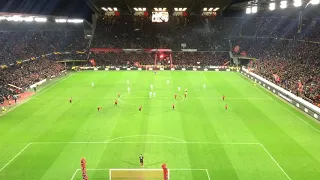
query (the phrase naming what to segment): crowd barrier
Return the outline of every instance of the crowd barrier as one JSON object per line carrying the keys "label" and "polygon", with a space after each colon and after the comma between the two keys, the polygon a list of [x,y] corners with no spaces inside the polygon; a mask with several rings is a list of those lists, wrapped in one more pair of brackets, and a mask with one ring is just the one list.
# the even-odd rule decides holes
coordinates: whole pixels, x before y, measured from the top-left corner
{"label": "crowd barrier", "polygon": [[240,72],[245,76],[259,84],[266,89],[270,91],[274,94],[280,97],[297,108],[301,110],[312,117],[320,121],[320,108],[305,100],[284,89],[269,81],[265,79],[254,73],[250,72],[245,68],[243,67]]}

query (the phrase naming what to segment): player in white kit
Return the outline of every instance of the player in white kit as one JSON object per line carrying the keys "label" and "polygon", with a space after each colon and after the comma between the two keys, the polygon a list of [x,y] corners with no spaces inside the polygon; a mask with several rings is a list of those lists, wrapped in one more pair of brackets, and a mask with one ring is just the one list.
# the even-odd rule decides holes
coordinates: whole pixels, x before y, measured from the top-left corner
{"label": "player in white kit", "polygon": [[153,88],[153,85],[152,84],[150,86],[152,92]]}
{"label": "player in white kit", "polygon": [[178,91],[180,91],[180,85],[178,88]]}
{"label": "player in white kit", "polygon": [[169,82],[171,81],[167,80],[167,84],[171,83]]}
{"label": "player in white kit", "polygon": [[92,87],[94,87],[94,82],[92,82]]}
{"label": "player in white kit", "polygon": [[156,96],[156,92],[153,92],[154,99]]}
{"label": "player in white kit", "polygon": [[152,98],[152,94],[151,90],[149,94],[150,98]]}
{"label": "player in white kit", "polygon": [[203,88],[205,89],[206,88],[206,84],[203,84]]}
{"label": "player in white kit", "polygon": [[130,92],[130,87],[127,88],[128,92],[129,94]]}

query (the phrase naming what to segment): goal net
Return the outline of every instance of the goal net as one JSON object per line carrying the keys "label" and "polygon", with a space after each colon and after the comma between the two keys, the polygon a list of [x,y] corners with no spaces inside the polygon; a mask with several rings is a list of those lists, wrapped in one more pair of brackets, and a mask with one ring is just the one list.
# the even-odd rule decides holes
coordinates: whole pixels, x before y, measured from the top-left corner
{"label": "goal net", "polygon": [[[163,180],[164,178],[164,170],[162,169],[110,169],[109,174],[109,180]],[[168,171],[168,175],[167,179],[169,180],[169,168]]]}

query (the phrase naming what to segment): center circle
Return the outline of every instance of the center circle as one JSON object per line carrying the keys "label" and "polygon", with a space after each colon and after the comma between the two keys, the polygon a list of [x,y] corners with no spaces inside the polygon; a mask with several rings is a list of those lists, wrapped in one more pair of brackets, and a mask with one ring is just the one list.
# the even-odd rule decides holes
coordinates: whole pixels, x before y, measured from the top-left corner
{"label": "center circle", "polygon": [[[170,105],[174,102],[176,104],[182,102],[184,99],[183,95],[181,95],[177,93],[177,99],[174,99],[174,92],[162,91],[155,91],[155,97],[153,93],[152,94],[151,98],[150,95],[150,91],[134,91],[132,92],[123,94],[118,100],[123,103],[126,104],[136,106],[138,106],[142,105],[146,107],[161,107],[164,101]],[[148,98],[149,102],[155,103],[157,103],[153,105],[147,104],[145,104],[145,102]]]}

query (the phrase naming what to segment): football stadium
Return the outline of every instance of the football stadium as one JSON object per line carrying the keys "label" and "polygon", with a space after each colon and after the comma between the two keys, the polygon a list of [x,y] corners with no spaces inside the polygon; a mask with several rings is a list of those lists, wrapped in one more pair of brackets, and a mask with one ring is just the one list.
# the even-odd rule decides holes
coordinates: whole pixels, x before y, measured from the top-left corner
{"label": "football stadium", "polygon": [[236,1],[179,0],[143,1],[109,0],[50,1],[30,0],[20,1],[10,0],[1,5],[0,24],[1,47],[0,52],[0,180],[299,180],[320,180],[320,9],[319,0],[276,0]]}

